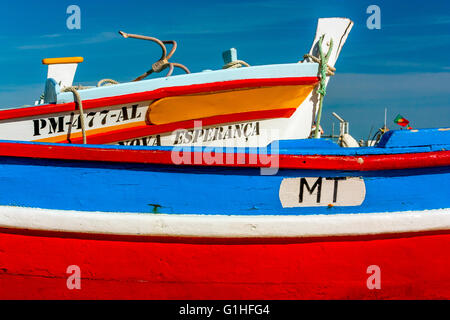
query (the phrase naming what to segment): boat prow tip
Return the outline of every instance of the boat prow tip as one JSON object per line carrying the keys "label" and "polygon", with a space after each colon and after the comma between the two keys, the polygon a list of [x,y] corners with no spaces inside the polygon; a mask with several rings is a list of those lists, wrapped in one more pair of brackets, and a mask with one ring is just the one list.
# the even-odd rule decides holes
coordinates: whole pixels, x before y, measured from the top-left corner
{"label": "boat prow tip", "polygon": [[328,65],[333,68],[335,64],[350,32],[354,24],[352,20],[348,18],[319,18],[318,20],[315,38],[309,54],[318,58],[320,57],[319,48],[319,42],[321,37],[324,36],[323,42],[324,46],[323,51],[326,52],[331,48],[330,58],[329,56]]}

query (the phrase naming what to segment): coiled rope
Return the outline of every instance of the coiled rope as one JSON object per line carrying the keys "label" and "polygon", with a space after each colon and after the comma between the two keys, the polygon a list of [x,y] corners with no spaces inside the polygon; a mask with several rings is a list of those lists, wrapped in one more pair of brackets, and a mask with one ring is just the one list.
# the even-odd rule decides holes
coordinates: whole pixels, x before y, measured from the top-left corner
{"label": "coiled rope", "polygon": [[239,68],[243,66],[250,67],[250,65],[246,62],[242,60],[236,60],[228,63],[223,66],[222,69],[226,69]]}
{"label": "coiled rope", "polygon": [[[167,68],[169,68],[169,71],[166,76],[167,77],[171,76],[173,72],[175,67],[180,68],[188,74],[190,73],[189,69],[185,66],[179,63],[169,62],[169,60],[175,52],[177,48],[177,42],[173,40],[164,40],[162,41],[156,38],[147,36],[132,34],[128,34],[122,31],[118,32],[125,38],[131,38],[151,41],[157,43],[161,47],[162,51],[162,55],[160,59],[152,65],[152,68],[132,81],[140,81],[144,79],[148,76],[153,73],[158,73],[162,71]],[[172,44],[172,49],[168,54],[167,51],[166,44]]]}
{"label": "coiled rope", "polygon": [[104,79],[100,80],[97,84],[97,87],[100,87],[106,84],[113,85],[118,84],[120,83],[116,81],[111,79]]}

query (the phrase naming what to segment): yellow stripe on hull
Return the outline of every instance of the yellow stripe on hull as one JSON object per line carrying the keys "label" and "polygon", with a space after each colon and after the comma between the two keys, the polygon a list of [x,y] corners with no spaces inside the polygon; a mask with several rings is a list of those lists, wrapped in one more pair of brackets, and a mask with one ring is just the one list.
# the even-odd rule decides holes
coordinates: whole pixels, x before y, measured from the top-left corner
{"label": "yellow stripe on hull", "polygon": [[188,95],[164,98],[151,103],[148,115],[148,121],[153,124],[158,125],[222,115],[232,114],[255,111],[275,110],[280,109],[298,108],[314,88],[315,85],[293,85],[289,86],[279,86],[254,88]]}

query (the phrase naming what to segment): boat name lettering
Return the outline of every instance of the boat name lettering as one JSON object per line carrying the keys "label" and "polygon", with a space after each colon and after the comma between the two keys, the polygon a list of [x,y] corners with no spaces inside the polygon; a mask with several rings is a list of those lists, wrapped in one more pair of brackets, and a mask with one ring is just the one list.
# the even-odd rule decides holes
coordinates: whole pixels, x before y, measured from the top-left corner
{"label": "boat name lettering", "polygon": [[207,142],[219,140],[233,139],[240,138],[245,138],[247,141],[249,137],[254,136],[258,136],[260,133],[259,122],[251,122],[249,123],[242,123],[233,125],[216,127],[204,128],[196,128],[188,130],[183,129],[181,130],[177,130],[174,145],[183,144],[188,144],[200,142]]}
{"label": "boat name lettering", "polygon": [[143,137],[125,141],[121,141],[115,144],[129,146],[161,146],[161,142],[160,135],[155,135],[157,136],[151,136]]}

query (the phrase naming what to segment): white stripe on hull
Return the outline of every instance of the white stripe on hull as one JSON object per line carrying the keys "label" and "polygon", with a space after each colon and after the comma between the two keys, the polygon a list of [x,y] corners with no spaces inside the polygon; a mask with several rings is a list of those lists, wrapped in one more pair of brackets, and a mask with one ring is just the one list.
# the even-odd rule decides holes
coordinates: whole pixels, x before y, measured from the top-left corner
{"label": "white stripe on hull", "polygon": [[433,210],[377,213],[294,216],[231,216],[209,215],[183,215],[120,213],[69,211],[18,207],[0,206],[0,227],[14,229],[24,229],[29,230],[127,236],[178,237],[236,238],[290,238],[374,235],[396,233],[423,232],[441,230],[450,230],[450,208]]}

